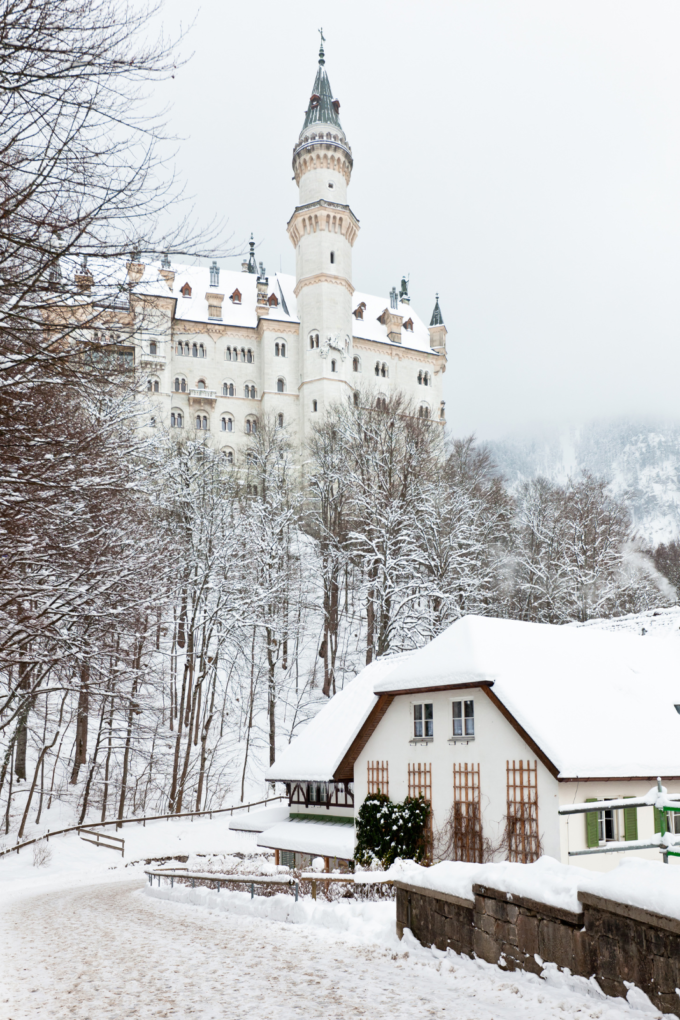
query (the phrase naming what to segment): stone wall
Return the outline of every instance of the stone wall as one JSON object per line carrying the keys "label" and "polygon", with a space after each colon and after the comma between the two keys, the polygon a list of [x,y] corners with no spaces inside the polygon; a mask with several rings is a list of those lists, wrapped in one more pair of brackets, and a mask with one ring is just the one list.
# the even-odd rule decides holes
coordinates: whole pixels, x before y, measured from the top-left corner
{"label": "stone wall", "polygon": [[424,944],[480,957],[490,963],[499,963],[509,970],[519,969],[541,974],[543,962],[550,962],[587,978],[594,976],[605,994],[626,997],[626,982],[634,984],[645,992],[657,1008],[669,1013],[680,1013],[680,927],[678,920],[585,893],[579,895],[582,911],[575,913],[480,885],[473,886],[474,901],[395,882],[397,889],[397,933],[401,939],[406,926]]}

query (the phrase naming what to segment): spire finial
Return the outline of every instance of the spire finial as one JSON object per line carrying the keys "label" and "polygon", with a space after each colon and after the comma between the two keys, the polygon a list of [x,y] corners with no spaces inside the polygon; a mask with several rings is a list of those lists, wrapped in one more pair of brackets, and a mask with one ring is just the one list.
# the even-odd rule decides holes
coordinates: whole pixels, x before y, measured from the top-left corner
{"label": "spire finial", "polygon": [[326,40],[323,34],[323,29],[321,28],[319,29],[320,39],[319,62],[320,66],[325,64],[325,57],[323,44]]}

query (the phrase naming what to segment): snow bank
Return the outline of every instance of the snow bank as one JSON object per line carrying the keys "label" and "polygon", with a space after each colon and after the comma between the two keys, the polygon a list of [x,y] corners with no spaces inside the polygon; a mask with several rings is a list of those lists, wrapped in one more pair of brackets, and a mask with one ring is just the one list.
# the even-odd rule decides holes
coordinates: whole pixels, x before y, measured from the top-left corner
{"label": "snow bank", "polygon": [[181,904],[199,906],[211,910],[262,918],[282,923],[311,925],[349,934],[365,942],[400,945],[396,935],[394,901],[338,903],[300,898],[297,903],[292,895],[256,896],[252,900],[247,892],[227,891],[216,892],[205,888],[192,888],[177,885],[173,889],[166,885],[160,888],[148,886],[142,891],[144,895]]}
{"label": "snow bank", "polygon": [[264,832],[258,841],[258,847],[271,848],[315,855],[334,857],[345,860],[352,860],[354,852],[354,827],[348,824],[316,822],[305,822],[296,820],[277,824]]}
{"label": "snow bank", "polygon": [[445,862],[426,868],[411,861],[397,862],[387,871],[380,875],[370,872],[358,872],[354,879],[359,883],[375,881],[379,877],[401,881],[414,886],[473,900],[472,885],[478,884],[574,912],[582,910],[577,894],[582,891],[680,920],[680,868],[665,866],[660,862],[632,859],[624,860],[612,872],[596,873],[563,864],[545,855],[534,863],[527,865],[506,862],[482,865],[459,862]]}
{"label": "snow bank", "polygon": [[285,821],[289,818],[289,806],[275,806],[252,812],[244,812],[234,815],[229,822],[229,830],[259,833],[263,832],[277,823]]}

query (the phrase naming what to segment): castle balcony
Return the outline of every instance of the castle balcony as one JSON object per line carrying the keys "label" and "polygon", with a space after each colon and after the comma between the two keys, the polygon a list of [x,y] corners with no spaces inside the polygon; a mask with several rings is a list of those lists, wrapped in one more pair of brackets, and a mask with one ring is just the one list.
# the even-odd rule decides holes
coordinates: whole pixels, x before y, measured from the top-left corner
{"label": "castle balcony", "polygon": [[158,354],[141,353],[139,356],[139,364],[148,368],[164,368],[166,364],[166,359],[164,355]]}
{"label": "castle balcony", "polygon": [[203,407],[209,407],[214,408],[217,397],[217,391],[205,388],[189,388],[188,398],[190,406]]}

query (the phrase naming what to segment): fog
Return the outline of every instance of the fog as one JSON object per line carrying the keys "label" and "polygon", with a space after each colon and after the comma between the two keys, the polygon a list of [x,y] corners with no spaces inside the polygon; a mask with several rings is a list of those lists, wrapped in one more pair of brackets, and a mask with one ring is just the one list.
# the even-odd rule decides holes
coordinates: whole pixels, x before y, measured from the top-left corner
{"label": "fog", "polygon": [[290,159],[314,80],[321,24],[326,38],[326,67],[355,160],[349,201],[363,228],[354,249],[354,286],[382,294],[409,274],[414,308],[429,322],[437,291],[448,330],[448,365],[443,387],[451,430],[491,438],[516,430],[609,415],[677,415],[679,366],[678,281],[680,274],[680,7],[671,2],[513,2],[324,2],[234,4],[208,0],[196,11],[178,0],[169,0],[161,20],[170,34],[195,17],[183,49],[191,58],[153,98],[171,104],[168,126],[180,137],[173,165],[194,198],[193,213],[198,221],[226,220],[222,241],[241,248],[253,230],[265,267],[294,273],[294,252],[284,229],[297,200]]}

